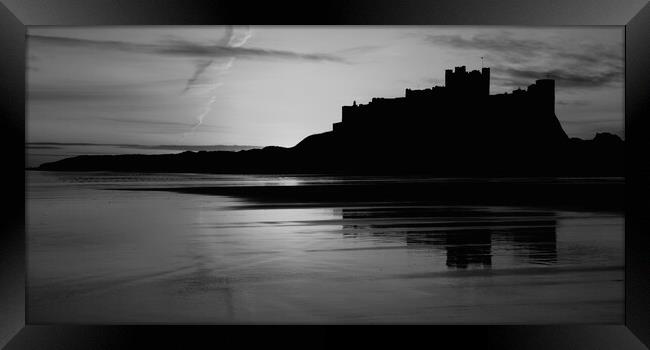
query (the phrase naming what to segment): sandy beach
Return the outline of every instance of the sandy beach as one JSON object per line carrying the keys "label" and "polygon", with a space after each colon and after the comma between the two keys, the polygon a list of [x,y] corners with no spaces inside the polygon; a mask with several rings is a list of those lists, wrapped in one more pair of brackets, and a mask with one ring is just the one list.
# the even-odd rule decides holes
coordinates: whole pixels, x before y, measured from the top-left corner
{"label": "sandy beach", "polygon": [[[60,173],[28,172],[28,317],[31,323],[377,323],[498,324],[622,323],[624,303],[624,217],[617,205],[604,206],[596,202],[580,207],[578,201],[563,206],[548,200],[533,206],[518,202],[526,196],[492,204],[483,201],[467,202],[476,196],[458,194],[449,182],[428,180],[420,193],[400,187],[399,179],[372,180],[392,190],[376,192],[354,180],[323,177],[272,177],[174,174]],[[614,179],[590,180],[553,180],[554,185],[526,182],[525,191],[537,191],[543,187],[557,192],[570,181],[575,188],[562,193],[590,193],[601,187],[600,198],[615,198],[623,183]],[[441,195],[434,199],[429,195],[437,191]]]}

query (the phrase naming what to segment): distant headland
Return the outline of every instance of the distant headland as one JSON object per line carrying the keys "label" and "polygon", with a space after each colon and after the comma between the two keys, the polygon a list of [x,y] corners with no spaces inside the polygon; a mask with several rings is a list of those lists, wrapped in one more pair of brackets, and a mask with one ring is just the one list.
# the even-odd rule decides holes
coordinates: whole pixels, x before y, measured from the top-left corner
{"label": "distant headland", "polygon": [[445,70],[445,85],[421,90],[406,89],[405,96],[396,98],[374,98],[368,103],[342,107],[342,121],[333,125],[333,130],[309,136],[291,148],[271,146],[260,149],[236,151],[205,151],[158,155],[84,155],[43,164],[37,170],[61,171],[191,172],[227,173],[425,174],[436,176],[491,177],[530,176],[623,176],[624,141],[614,134],[598,133],[591,141],[568,137],[555,114],[555,80],[539,79],[525,89],[518,89],[508,93],[490,95],[490,68],[468,71],[465,66]]}

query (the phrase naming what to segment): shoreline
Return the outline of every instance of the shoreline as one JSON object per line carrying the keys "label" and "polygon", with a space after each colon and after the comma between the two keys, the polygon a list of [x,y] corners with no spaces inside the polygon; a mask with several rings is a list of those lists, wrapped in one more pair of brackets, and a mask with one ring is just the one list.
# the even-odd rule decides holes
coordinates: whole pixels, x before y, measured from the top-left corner
{"label": "shoreline", "polygon": [[354,203],[365,202],[376,204],[387,203],[394,205],[410,203],[430,205],[477,205],[546,207],[579,211],[601,211],[624,212],[625,182],[587,183],[550,183],[512,182],[451,181],[447,182],[412,183],[408,182],[366,183],[338,183],[283,186],[201,186],[106,188],[112,190],[145,191],[164,191],[188,194],[225,196],[241,198],[253,202],[253,207],[266,208],[322,206],[326,204],[337,206],[347,206]]}

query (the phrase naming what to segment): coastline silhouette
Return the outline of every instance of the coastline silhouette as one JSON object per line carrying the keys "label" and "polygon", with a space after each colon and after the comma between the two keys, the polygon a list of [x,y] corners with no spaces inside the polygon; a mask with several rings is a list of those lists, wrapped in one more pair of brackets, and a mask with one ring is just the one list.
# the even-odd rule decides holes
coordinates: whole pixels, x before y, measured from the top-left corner
{"label": "coastline silhouette", "polygon": [[525,89],[518,89],[508,93],[490,95],[490,68],[468,71],[465,66],[445,70],[445,85],[422,90],[406,89],[404,97],[394,98],[374,98],[368,103],[343,106],[341,122],[334,123],[331,131],[310,135],[293,147],[270,146],[260,149],[236,151],[189,151],[177,154],[151,155],[83,155],[40,165],[37,170],[60,171],[190,172],[209,173],[394,174],[424,174],[441,177],[536,177],[559,176],[598,177],[623,175],[623,140],[614,134],[598,133],[591,141],[568,137],[555,114],[555,80],[539,79]]}

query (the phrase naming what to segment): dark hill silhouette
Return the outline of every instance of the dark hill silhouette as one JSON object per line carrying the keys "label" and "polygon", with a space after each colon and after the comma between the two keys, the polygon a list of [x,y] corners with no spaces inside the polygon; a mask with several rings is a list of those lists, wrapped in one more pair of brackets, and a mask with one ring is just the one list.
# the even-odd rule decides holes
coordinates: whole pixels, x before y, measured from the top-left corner
{"label": "dark hill silhouette", "polygon": [[220,151],[208,152],[202,151],[163,155],[109,155],[79,156],[41,165],[38,170],[93,171],[183,172],[236,173],[322,173],[345,174],[426,174],[441,176],[623,176],[623,142],[618,136],[600,132],[591,141],[567,137],[555,113],[555,81],[550,79],[539,79],[525,90],[517,89],[510,93],[489,95],[490,69],[485,67],[480,71],[467,72],[464,66],[445,71],[445,87],[436,86],[430,89],[414,90],[407,89],[404,98],[374,98],[366,105],[342,106],[342,121],[334,124],[332,131],[308,136],[292,148],[274,146],[235,152]]}

